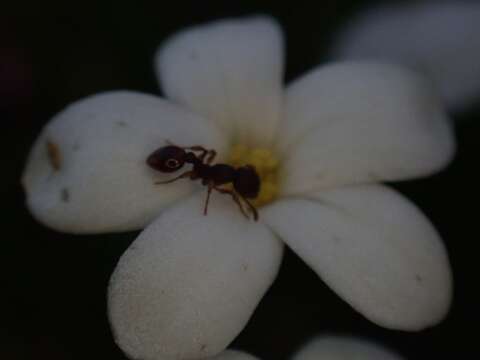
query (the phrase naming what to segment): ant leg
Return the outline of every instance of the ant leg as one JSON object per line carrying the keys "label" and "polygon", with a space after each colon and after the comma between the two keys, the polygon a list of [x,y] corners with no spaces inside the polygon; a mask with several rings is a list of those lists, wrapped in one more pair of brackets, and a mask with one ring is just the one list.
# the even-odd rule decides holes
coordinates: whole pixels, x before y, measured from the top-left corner
{"label": "ant leg", "polygon": [[217,187],[214,187],[217,191],[223,194],[227,194],[231,195],[233,199],[239,207],[243,215],[248,219],[249,219],[249,217],[242,205],[239,197],[236,193],[235,191],[229,189],[225,189]]}
{"label": "ant leg", "polygon": [[212,150],[208,150],[202,146],[198,145],[190,146],[179,146],[175,144],[168,140],[165,142],[169,145],[176,146],[181,148],[184,150],[188,150],[201,152],[201,154],[197,156],[203,163],[206,156],[207,159],[205,163],[207,164],[211,164],[216,155],[217,154],[215,150],[211,149]]}
{"label": "ant leg", "polygon": [[203,153],[198,156],[203,159],[210,150],[208,150],[202,146],[198,145],[190,146],[180,146],[176,144],[175,144],[169,140],[166,140],[166,143],[169,145],[178,147],[184,150],[186,150],[199,151]]}
{"label": "ant leg", "polygon": [[201,154],[197,156],[203,164],[205,157],[209,152],[210,151],[201,146],[190,146],[188,147],[183,147],[184,150],[190,150],[196,152],[201,152]]}
{"label": "ant leg", "polygon": [[208,186],[207,197],[205,202],[204,211],[204,215],[207,215],[209,201],[212,190],[214,187],[213,183],[209,183]]}
{"label": "ant leg", "polygon": [[208,165],[210,165],[216,156],[217,154],[218,153],[214,150],[212,149],[207,152],[207,155],[208,153],[205,163]]}
{"label": "ant leg", "polygon": [[256,208],[244,197],[242,197],[243,201],[249,206],[249,208],[253,215],[255,221],[258,221],[258,212]]}
{"label": "ant leg", "polygon": [[201,160],[201,161],[208,165],[211,164],[211,163],[217,154],[215,150],[212,149],[208,150],[205,148],[201,146],[196,145],[196,146],[183,147],[184,150],[198,151],[202,153],[197,157]]}
{"label": "ant leg", "polygon": [[192,179],[194,179],[196,174],[195,173],[195,172],[191,170],[186,172],[185,172],[174,178],[169,180],[163,181],[156,181],[155,184],[166,184],[171,183],[175,181],[180,179],[189,177]]}
{"label": "ant leg", "polygon": [[194,146],[183,147],[183,149],[188,150],[197,151],[201,151],[202,153],[206,153],[210,150],[208,150],[202,146],[198,145],[194,145]]}

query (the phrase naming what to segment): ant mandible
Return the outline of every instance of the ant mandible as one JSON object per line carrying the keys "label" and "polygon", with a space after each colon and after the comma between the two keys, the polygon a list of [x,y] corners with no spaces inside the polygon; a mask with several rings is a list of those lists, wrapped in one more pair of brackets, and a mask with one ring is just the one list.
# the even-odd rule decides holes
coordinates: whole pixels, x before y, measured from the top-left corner
{"label": "ant mandible", "polygon": [[[183,173],[176,177],[166,181],[156,182],[154,184],[168,184],[183,178],[189,178],[192,180],[201,179],[202,184],[208,186],[207,196],[204,208],[204,214],[206,216],[211,192],[215,190],[223,194],[229,194],[237,204],[245,217],[249,217],[242,205],[241,199],[246,203],[253,215],[254,220],[258,221],[258,213],[256,209],[248,200],[256,198],[260,190],[260,179],[254,167],[250,165],[247,165],[235,168],[227,164],[211,164],[216,155],[216,150],[208,150],[201,146],[180,147],[169,143],[169,145],[159,148],[149,155],[146,161],[149,166],[154,169],[161,172],[168,173],[174,172],[180,169],[186,164],[193,164],[192,169]],[[233,184],[233,190],[219,187],[229,183]]]}

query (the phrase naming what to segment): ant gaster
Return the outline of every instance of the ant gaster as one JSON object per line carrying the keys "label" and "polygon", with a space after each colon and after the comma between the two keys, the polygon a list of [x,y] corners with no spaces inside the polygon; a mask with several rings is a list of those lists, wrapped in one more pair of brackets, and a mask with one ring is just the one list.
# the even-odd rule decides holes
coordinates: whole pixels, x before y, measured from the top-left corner
{"label": "ant gaster", "polygon": [[[236,168],[226,164],[211,164],[216,155],[216,150],[208,150],[201,146],[196,146],[182,147],[170,144],[156,150],[148,156],[146,161],[149,166],[154,169],[161,172],[168,173],[174,172],[180,169],[186,164],[193,164],[192,169],[183,173],[176,177],[166,181],[156,182],[156,184],[164,184],[171,183],[183,178],[189,178],[192,180],[200,179],[203,185],[208,186],[207,196],[204,208],[204,214],[207,214],[208,205],[211,192],[215,190],[223,194],[229,194],[237,204],[242,212],[247,218],[249,217],[242,205],[242,201],[246,204],[252,213],[255,221],[259,220],[256,208],[247,200],[256,198],[260,190],[260,179],[254,167],[250,165],[247,165]],[[233,183],[233,190],[222,188],[221,185]]]}

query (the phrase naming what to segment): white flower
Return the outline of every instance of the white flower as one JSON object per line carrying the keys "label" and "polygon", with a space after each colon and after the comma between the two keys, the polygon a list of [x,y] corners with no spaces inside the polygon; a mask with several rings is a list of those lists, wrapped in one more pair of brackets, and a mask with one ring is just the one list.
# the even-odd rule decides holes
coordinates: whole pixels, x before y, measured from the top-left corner
{"label": "white flower", "polygon": [[347,24],[334,43],[333,55],[334,59],[375,59],[403,64],[423,73],[429,77],[448,106],[454,110],[460,110],[480,99],[480,3],[473,1],[456,1],[435,1],[381,6],[360,14]]}
{"label": "white flower", "polygon": [[378,360],[402,360],[403,358],[390,350],[372,342],[365,340],[342,336],[323,335],[315,338],[310,341],[299,350],[292,358],[292,360]]}
{"label": "white flower", "polygon": [[[395,191],[375,182],[409,179],[433,173],[446,165],[453,155],[455,145],[446,115],[426,84],[409,71],[389,65],[365,63],[343,63],[320,67],[282,90],[283,40],[279,27],[271,18],[255,18],[221,21],[180,33],[167,42],[155,58],[158,77],[168,101],[154,96],[130,92],[115,92],[97,95],[75,103],[55,117],[44,129],[31,153],[23,179],[29,208],[40,221],[59,230],[80,233],[123,231],[147,226],[121,258],[112,276],[109,291],[109,315],[117,343],[132,358],[156,359],[209,357],[219,353],[239,334],[276,276],[282,258],[283,240],[333,289],[358,312],[383,327],[415,331],[438,323],[448,310],[451,298],[451,275],[447,255],[438,234],[422,213]],[[255,164],[262,178],[261,207],[259,222],[245,219],[229,196],[213,194],[207,217],[203,213],[206,188],[187,179],[163,186],[154,182],[171,178],[146,166],[147,156],[168,141],[187,146],[198,145],[217,150],[220,162]]]}

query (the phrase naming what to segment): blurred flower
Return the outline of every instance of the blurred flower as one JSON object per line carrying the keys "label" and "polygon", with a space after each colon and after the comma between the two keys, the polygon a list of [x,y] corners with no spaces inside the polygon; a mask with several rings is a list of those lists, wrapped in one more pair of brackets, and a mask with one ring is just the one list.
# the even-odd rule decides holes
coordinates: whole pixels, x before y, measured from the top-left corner
{"label": "blurred flower", "polygon": [[[132,230],[147,226],[121,258],[111,278],[109,290],[109,315],[117,344],[132,358],[193,358],[217,355],[240,333],[277,274],[284,248],[278,238],[290,246],[326,283],[362,315],[384,327],[416,331],[441,321],[451,301],[451,276],[447,255],[437,232],[416,207],[392,189],[374,183],[423,177],[444,167],[451,159],[455,146],[450,126],[442,107],[421,79],[407,70],[389,65],[366,63],[340,63],[316,69],[282,90],[283,42],[280,28],[271,18],[256,18],[220,21],[179,33],[164,45],[156,56],[156,70],[167,99],[131,92],[115,92],[93,96],[69,106],[47,125],[33,147],[23,179],[29,208],[38,220],[58,230],[85,233]],[[188,180],[158,186],[154,182],[169,178],[145,165],[147,156],[167,141],[187,146],[198,145],[217,150],[220,162],[255,165],[262,179],[260,222],[245,219],[229,196],[217,196],[211,201],[208,216],[203,216],[204,189]]]}
{"label": "blurred flower", "polygon": [[320,336],[311,340],[292,357],[292,360],[378,360],[402,360],[402,357],[379,345],[366,340],[347,337],[335,336]]}
{"label": "blurred flower", "polygon": [[[403,358],[390,350],[380,345],[364,339],[345,336],[322,335],[314,338],[309,341],[298,350],[291,358],[293,360],[383,360],[402,360]],[[239,351],[227,350],[212,359],[217,360],[255,360],[256,358],[248,354]]]}
{"label": "blurred flower", "polygon": [[216,356],[210,359],[215,360],[258,360],[257,358],[247,353],[235,350],[225,350],[225,351]]}
{"label": "blurred flower", "polygon": [[432,1],[424,2],[381,6],[360,14],[348,23],[336,39],[332,53],[333,59],[375,59],[403,64],[425,74],[434,84],[448,107],[454,110],[460,110],[480,99],[480,3],[473,1]]}

